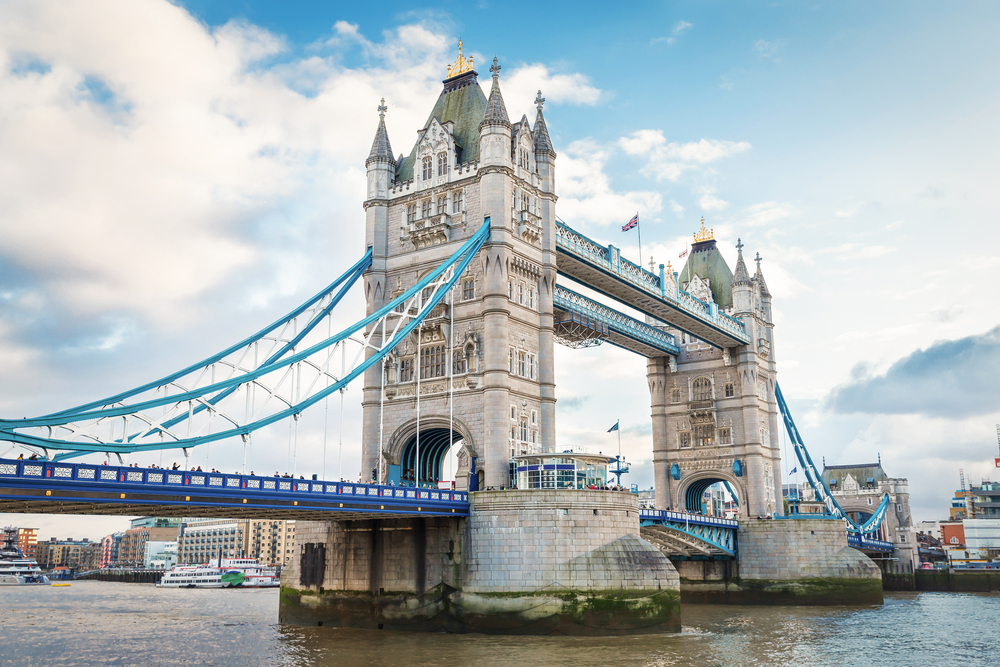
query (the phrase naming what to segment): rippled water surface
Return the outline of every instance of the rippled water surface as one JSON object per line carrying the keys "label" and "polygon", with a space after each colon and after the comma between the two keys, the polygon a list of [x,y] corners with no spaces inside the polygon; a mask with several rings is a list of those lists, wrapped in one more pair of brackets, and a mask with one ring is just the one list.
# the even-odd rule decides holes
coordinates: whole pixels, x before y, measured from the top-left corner
{"label": "rippled water surface", "polygon": [[197,590],[157,589],[151,585],[75,581],[70,588],[0,587],[0,665],[228,665],[419,666],[602,665],[621,667],[673,665],[721,666],[748,665],[1000,665],[1000,594],[889,593],[881,607],[758,607],[685,605],[682,610],[683,633],[616,638],[512,637],[381,632],[283,626],[277,623],[277,590]]}

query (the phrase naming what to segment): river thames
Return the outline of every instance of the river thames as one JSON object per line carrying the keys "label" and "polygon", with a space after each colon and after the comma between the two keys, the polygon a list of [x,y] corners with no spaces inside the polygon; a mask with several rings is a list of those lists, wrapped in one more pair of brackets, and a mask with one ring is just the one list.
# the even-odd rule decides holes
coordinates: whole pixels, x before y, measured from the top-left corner
{"label": "river thames", "polygon": [[683,605],[681,633],[607,638],[527,637],[403,633],[286,626],[277,623],[278,590],[196,590],[158,589],[153,586],[84,581],[65,587],[5,587],[0,590],[0,665],[61,666],[121,665],[350,666],[398,665],[487,667],[517,665],[617,666],[718,665],[963,665],[1000,665],[1000,594],[888,593],[883,607],[792,607]]}

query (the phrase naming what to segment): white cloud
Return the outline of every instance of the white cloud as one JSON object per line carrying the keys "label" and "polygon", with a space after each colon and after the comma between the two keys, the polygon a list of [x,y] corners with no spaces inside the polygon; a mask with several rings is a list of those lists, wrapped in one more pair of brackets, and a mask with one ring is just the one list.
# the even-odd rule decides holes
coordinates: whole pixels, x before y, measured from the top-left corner
{"label": "white cloud", "polygon": [[697,142],[667,142],[661,130],[640,130],[620,139],[619,144],[629,155],[644,156],[648,159],[643,171],[659,180],[666,180],[675,182],[687,171],[698,170],[715,161],[749,150],[751,146],[748,142],[702,139]]}
{"label": "white cloud", "polygon": [[626,222],[636,210],[642,219],[659,212],[662,208],[662,199],[659,193],[648,191],[617,192],[612,189],[609,178],[604,170],[611,148],[589,140],[579,140],[572,143],[560,153],[559,162],[560,196],[558,210],[560,217],[571,224],[582,221],[603,225]]}
{"label": "white cloud", "polygon": [[758,226],[767,224],[771,224],[777,221],[788,217],[798,212],[796,208],[790,203],[769,201],[753,205],[742,210],[739,225]]}
{"label": "white cloud", "polygon": [[534,63],[513,68],[509,76],[502,76],[500,82],[504,100],[513,121],[520,120],[522,114],[527,115],[532,122],[534,118],[534,101],[537,91],[541,91],[546,103],[561,104],[595,105],[602,99],[602,91],[591,84],[589,77],[579,73],[565,74],[554,74],[544,64]]}
{"label": "white cloud", "polygon": [[679,215],[681,215],[685,212],[686,208],[674,200],[670,200],[670,206],[673,211]]}
{"label": "white cloud", "polygon": [[771,42],[763,39],[759,39],[752,44],[752,51],[762,58],[773,58],[777,53],[779,49],[779,45],[775,42]]}
{"label": "white cloud", "polygon": [[896,252],[899,248],[881,245],[872,245],[853,243],[847,243],[832,247],[827,248],[817,251],[826,254],[834,254],[843,259],[859,258],[868,259],[872,259],[880,257]]}
{"label": "white cloud", "polygon": [[854,206],[846,209],[835,211],[835,216],[841,218],[849,218],[854,216],[860,208],[862,204],[858,204]]}
{"label": "white cloud", "polygon": [[699,200],[699,205],[703,210],[708,211],[724,210],[730,206],[729,202],[723,200],[711,194],[704,194]]}
{"label": "white cloud", "polygon": [[653,45],[664,42],[670,45],[674,44],[679,36],[692,27],[692,24],[683,20],[679,20],[674,26],[671,31],[670,36],[664,36],[651,39],[650,44]]}

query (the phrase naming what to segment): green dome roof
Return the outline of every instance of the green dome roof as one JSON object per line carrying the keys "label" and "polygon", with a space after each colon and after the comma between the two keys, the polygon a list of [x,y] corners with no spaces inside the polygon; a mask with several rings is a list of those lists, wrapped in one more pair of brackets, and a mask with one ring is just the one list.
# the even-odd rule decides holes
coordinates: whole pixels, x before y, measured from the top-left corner
{"label": "green dome roof", "polygon": [[[485,115],[487,99],[478,83],[476,71],[470,71],[444,81],[444,87],[433,109],[427,119],[422,129],[427,129],[436,116],[442,124],[450,121],[454,123],[453,135],[461,148],[459,159],[463,163],[479,159],[480,137],[479,126]],[[398,169],[397,180],[408,180],[413,178],[413,171],[416,155],[417,143],[416,141],[410,154],[403,160]]]}
{"label": "green dome roof", "polygon": [[732,288],[733,274],[716,246],[715,240],[709,240],[693,244],[687,260],[679,274],[678,280],[681,287],[692,279],[693,275],[697,275],[702,279],[709,279],[711,292],[716,303],[721,310],[732,306]]}

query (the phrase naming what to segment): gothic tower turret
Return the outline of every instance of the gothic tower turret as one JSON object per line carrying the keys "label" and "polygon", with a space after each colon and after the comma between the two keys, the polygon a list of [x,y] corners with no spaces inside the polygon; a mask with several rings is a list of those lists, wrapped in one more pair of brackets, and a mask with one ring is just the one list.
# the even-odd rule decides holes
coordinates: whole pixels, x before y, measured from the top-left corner
{"label": "gothic tower turret", "polygon": [[[490,225],[490,239],[459,281],[453,297],[438,306],[411,338],[398,346],[386,368],[384,394],[377,370],[366,375],[364,405],[363,472],[381,467],[389,481],[432,483],[450,477],[446,455],[452,443],[461,443],[455,480],[460,489],[467,485],[508,486],[511,457],[541,450],[552,451],[555,445],[552,298],[555,275],[554,153],[541,114],[541,96],[536,99],[538,113],[534,130],[525,118],[511,124],[499,85],[500,63],[494,58],[489,97],[483,94],[470,58],[463,57],[460,44],[459,58],[450,68],[441,93],[407,158],[394,159],[382,124],[368,161],[369,185],[368,216],[375,261],[366,276],[372,285],[382,284],[386,299],[400,294],[441,263],[485,223]],[[379,179],[390,174],[383,194]],[[379,422],[384,424],[381,448]],[[377,306],[370,297],[369,313]],[[449,406],[453,394],[454,420]],[[382,206],[384,215],[372,210]]]}

